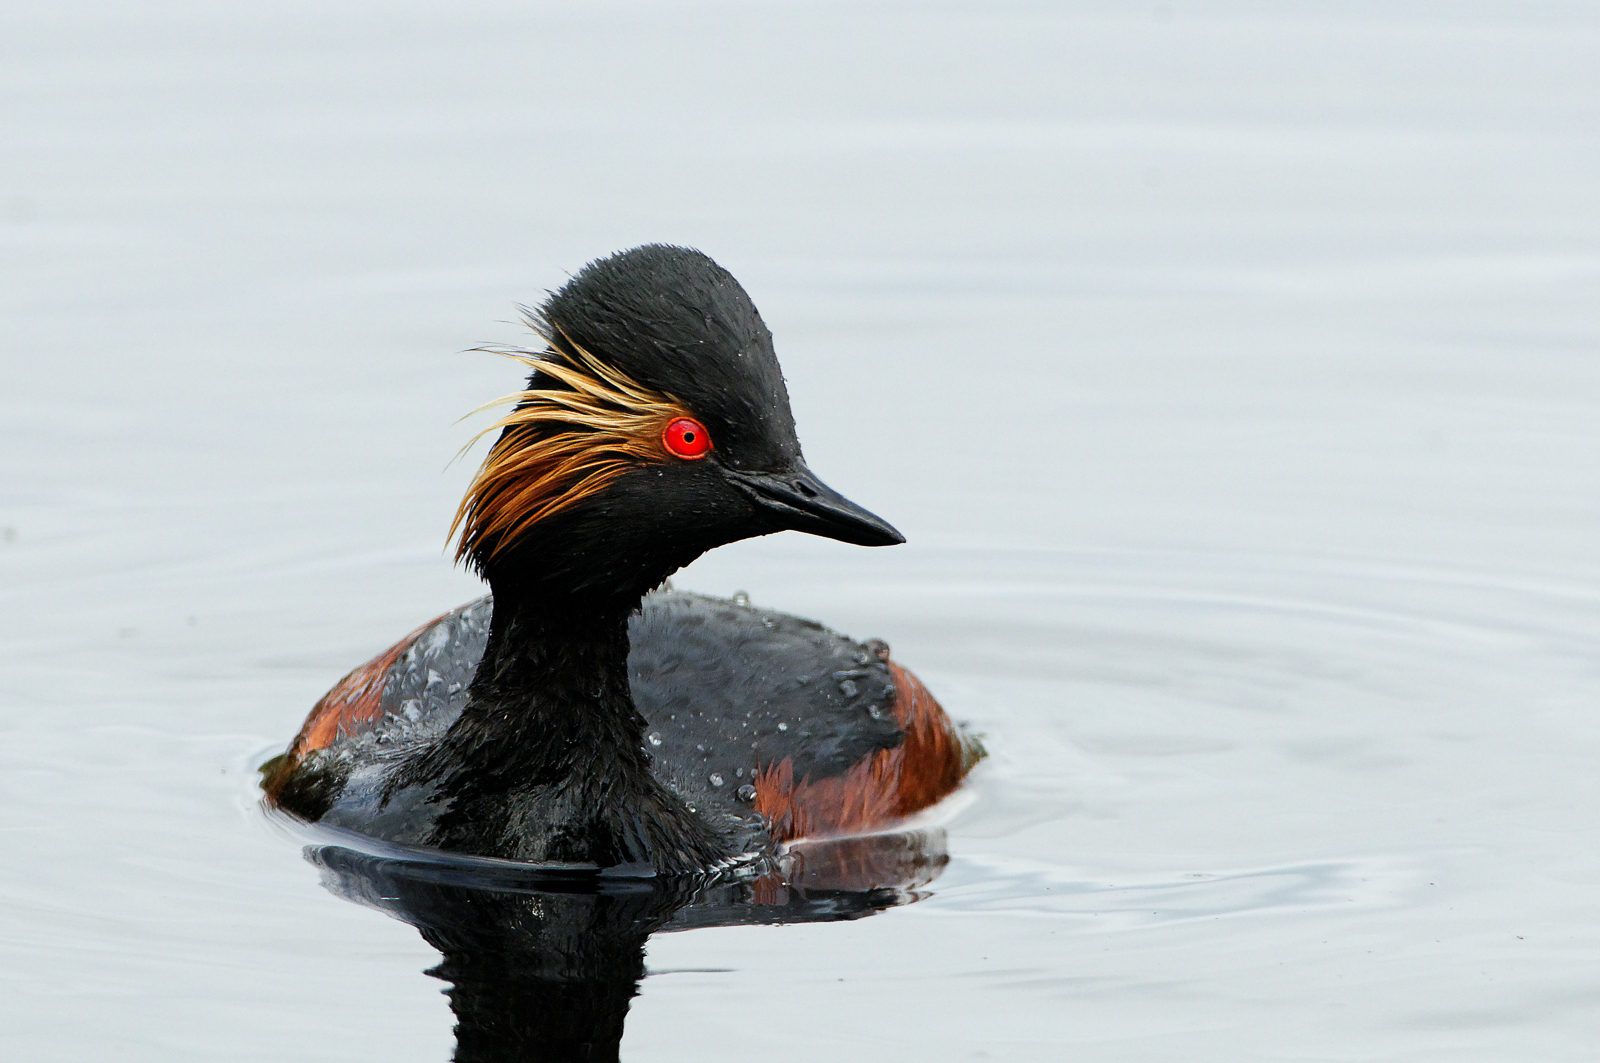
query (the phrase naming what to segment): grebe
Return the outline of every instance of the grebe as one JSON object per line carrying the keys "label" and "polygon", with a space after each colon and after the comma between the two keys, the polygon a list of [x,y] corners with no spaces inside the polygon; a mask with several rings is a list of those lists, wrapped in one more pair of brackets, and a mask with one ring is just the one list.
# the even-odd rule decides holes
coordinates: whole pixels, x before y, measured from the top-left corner
{"label": "grebe", "polygon": [[713,547],[790,528],[870,547],[904,542],[895,528],[827,487],[806,468],[769,332],[742,286],[708,257],[690,249],[650,244],[592,262],[527,318],[547,349],[514,353],[531,371],[457,513],[459,553],[487,582],[492,595],[439,617],[346,677],[318,702],[287,752],[263,767],[268,800],[296,816],[403,845],[562,867],[674,873],[723,868],[771,854],[793,838],[863,833],[927,807],[954,790],[982,752],[881,642],[856,643],[815,623],[730,601],[659,589],[671,574]]}

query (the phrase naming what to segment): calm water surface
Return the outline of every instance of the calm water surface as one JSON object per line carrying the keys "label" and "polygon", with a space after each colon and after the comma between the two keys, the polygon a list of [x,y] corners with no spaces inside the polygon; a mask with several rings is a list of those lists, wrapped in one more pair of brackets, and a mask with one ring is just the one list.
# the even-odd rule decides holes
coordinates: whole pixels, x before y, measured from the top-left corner
{"label": "calm water surface", "polygon": [[717,550],[675,581],[886,639],[992,751],[966,791],[921,825],[949,862],[910,893],[780,926],[683,916],[648,937],[622,1046],[626,1059],[1585,1060],[1600,1033],[1600,774],[1600,153],[1600,28],[1587,8],[1552,5],[793,5],[228,5],[13,5],[0,34],[8,112],[0,410],[0,1054],[9,1059],[447,1059],[455,1041],[436,948],[394,914],[407,888],[321,857],[259,810],[254,775],[333,680],[420,622],[482,593],[443,553],[444,531],[476,458],[445,466],[474,429],[453,419],[516,384],[512,366],[461,349],[520,337],[512,315],[591,257],[654,238],[700,245],[742,278],[775,332],[811,467],[908,534],[908,546],[871,552],[790,535]]}

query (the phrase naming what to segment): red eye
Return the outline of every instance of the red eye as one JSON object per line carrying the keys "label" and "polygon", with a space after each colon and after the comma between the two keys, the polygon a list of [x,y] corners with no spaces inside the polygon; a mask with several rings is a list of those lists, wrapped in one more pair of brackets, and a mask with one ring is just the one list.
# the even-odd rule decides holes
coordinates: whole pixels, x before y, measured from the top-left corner
{"label": "red eye", "polygon": [[678,457],[691,460],[704,457],[712,448],[711,440],[708,432],[702,424],[691,418],[677,418],[668,423],[663,433],[663,444],[668,451]]}

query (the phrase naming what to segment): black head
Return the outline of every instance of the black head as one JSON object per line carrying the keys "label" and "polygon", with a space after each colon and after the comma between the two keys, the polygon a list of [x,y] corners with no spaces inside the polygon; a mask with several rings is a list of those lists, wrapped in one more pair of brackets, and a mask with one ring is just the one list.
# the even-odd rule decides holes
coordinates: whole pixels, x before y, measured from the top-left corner
{"label": "black head", "polygon": [[904,540],[892,527],[821,484],[804,464],[772,338],[747,294],[732,276],[696,250],[651,244],[591,263],[529,318],[550,347],[542,354],[518,353],[533,371],[459,511],[460,551],[489,580],[497,595],[631,604],[674,571],[715,546],[788,528],[864,545],[891,545]]}
{"label": "black head", "polygon": [[578,346],[638,383],[673,397],[695,412],[710,430],[720,462],[733,468],[781,469],[801,457],[785,383],[773,347],[772,336],[746,292],[732,275],[699,251],[663,245],[647,245],[592,262],[546,302],[537,314],[540,332],[568,358]]}

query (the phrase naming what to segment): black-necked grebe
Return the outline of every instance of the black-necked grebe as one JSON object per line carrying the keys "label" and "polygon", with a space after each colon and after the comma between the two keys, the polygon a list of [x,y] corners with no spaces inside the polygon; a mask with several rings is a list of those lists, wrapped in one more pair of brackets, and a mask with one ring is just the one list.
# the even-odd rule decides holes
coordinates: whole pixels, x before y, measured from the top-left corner
{"label": "black-necked grebe", "polygon": [[459,552],[488,582],[492,595],[432,621],[341,681],[317,704],[288,751],[265,768],[268,798],[294,815],[408,845],[559,866],[696,872],[772,852],[785,840],[872,830],[930,805],[955,789],[981,752],[881,642],[858,643],[805,620],[730,601],[653,588],[710,548],[790,528],[870,547],[904,542],[895,528],[826,487],[805,467],[770,333],[738,281],[699,251],[652,244],[593,262],[529,317],[548,348],[515,354],[533,370],[458,512]]}

